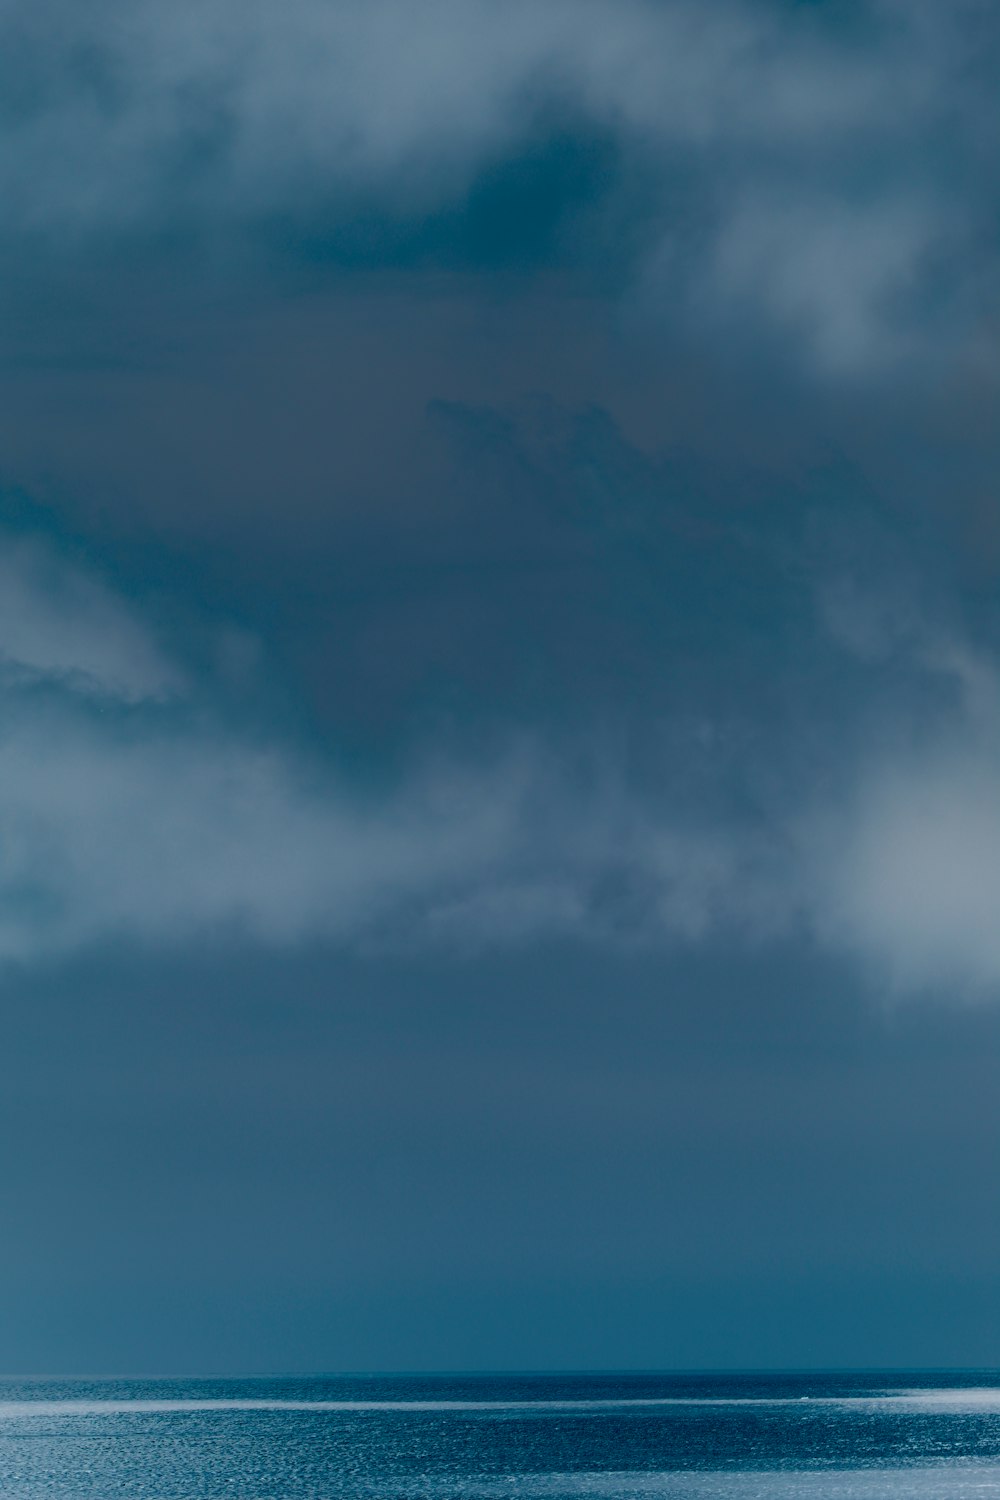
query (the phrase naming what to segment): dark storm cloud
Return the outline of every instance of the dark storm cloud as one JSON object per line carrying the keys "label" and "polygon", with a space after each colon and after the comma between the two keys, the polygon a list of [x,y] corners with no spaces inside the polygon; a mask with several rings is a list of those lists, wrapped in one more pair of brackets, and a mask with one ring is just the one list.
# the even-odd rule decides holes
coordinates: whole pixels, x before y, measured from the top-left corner
{"label": "dark storm cloud", "polygon": [[990,292],[987,65],[995,32],[986,10],[874,5],[834,21],[824,8],[658,5],[497,7],[318,6],[230,8],[102,5],[52,27],[16,3],[3,12],[12,70],[5,141],[10,318],[4,336],[7,477],[49,505],[4,540],[6,952],[24,957],[119,936],[164,942],[222,928],[274,941],[530,943],[550,933],[628,943],[787,938],[795,932],[863,957],[904,985],[994,985],[1000,966],[991,932],[994,831],[995,616],[967,581],[995,459],[981,410],[994,380],[985,332],[971,317]]}

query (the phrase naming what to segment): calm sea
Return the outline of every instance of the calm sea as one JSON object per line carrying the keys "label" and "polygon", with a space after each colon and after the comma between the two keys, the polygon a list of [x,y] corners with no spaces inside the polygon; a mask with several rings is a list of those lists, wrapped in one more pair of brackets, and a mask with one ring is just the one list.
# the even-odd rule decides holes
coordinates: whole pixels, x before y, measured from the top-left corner
{"label": "calm sea", "polygon": [[209,1500],[322,1500],[326,1497],[435,1497],[559,1497],[676,1497],[680,1500],[820,1499],[1000,1497],[1000,1376],[829,1374],[345,1377],[180,1381],[0,1381],[0,1495],[6,1500],[59,1497],[63,1500]]}

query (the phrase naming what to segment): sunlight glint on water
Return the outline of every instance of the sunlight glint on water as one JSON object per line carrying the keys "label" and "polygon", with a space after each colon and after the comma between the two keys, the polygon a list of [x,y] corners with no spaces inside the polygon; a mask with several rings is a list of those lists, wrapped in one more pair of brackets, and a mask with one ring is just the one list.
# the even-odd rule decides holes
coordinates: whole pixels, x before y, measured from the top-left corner
{"label": "sunlight glint on water", "polygon": [[141,1495],[150,1500],[299,1500],[354,1496],[370,1499],[527,1496],[543,1500],[672,1496],[680,1500],[821,1500],[1000,1497],[1000,1386],[982,1377],[840,1376],[614,1376],[344,1377],[232,1381],[0,1382],[0,1493],[8,1500],[132,1500]]}

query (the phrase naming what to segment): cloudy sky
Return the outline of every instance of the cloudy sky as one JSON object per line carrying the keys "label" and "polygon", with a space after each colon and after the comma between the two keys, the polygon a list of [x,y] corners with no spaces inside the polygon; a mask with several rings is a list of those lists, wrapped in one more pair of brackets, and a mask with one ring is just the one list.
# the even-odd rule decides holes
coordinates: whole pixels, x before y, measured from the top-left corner
{"label": "cloudy sky", "polygon": [[286,0],[0,1],[0,1271],[0,1368],[22,1372],[1000,1364],[1000,1089],[1000,359],[999,16],[977,0]]}

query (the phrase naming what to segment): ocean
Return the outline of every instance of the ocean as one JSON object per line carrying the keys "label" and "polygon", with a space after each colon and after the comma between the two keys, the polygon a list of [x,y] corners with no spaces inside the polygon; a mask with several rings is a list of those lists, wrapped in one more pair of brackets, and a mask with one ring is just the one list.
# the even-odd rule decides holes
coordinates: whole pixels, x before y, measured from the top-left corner
{"label": "ocean", "polygon": [[660,1496],[686,1500],[837,1500],[1000,1497],[1000,1377],[987,1374],[647,1374],[297,1377],[227,1380],[0,1380],[0,1496],[8,1500],[302,1500],[360,1496],[366,1500],[531,1497],[535,1500],[643,1500]]}

